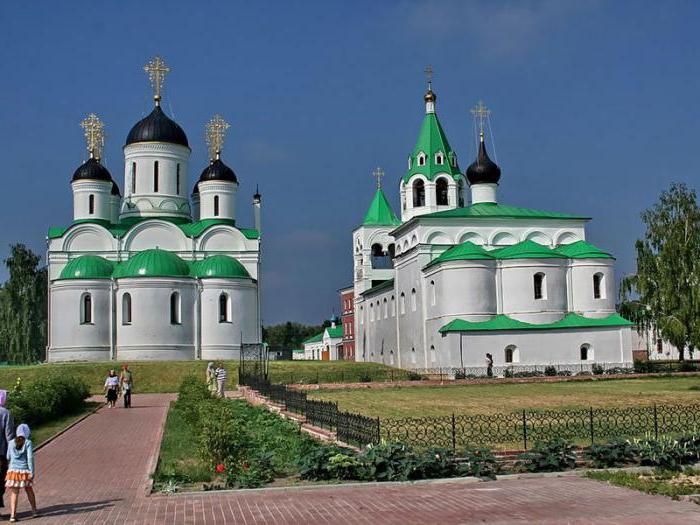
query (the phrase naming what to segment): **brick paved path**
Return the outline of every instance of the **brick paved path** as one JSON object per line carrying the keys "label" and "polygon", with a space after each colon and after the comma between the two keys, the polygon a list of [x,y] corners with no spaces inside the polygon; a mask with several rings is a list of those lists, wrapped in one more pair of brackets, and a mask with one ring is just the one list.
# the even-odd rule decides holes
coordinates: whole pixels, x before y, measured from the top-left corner
{"label": "brick paved path", "polygon": [[[277,490],[265,490],[156,496],[146,496],[147,476],[158,449],[160,434],[171,395],[137,395],[132,410],[103,409],[88,418],[37,453],[38,480],[35,487],[43,516],[30,522],[37,524],[253,524],[371,523],[375,524],[526,523],[549,524],[560,523],[679,524],[700,523],[700,506],[610,486],[574,476],[505,480],[483,483],[460,481],[407,484],[374,484]],[[26,517],[27,503],[22,499],[19,518]]]}

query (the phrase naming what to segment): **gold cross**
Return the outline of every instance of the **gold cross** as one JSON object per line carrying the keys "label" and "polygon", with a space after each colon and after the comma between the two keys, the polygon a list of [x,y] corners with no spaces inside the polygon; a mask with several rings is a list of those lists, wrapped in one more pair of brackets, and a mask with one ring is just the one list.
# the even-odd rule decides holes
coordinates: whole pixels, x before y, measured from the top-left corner
{"label": "gold cross", "polygon": [[429,65],[425,68],[424,72],[426,76],[428,83],[429,89],[431,89],[432,85],[432,80],[434,72],[431,66]]}
{"label": "gold cross", "polygon": [[483,103],[480,99],[475,107],[470,110],[475,119],[479,120],[480,133],[483,133],[484,125],[484,119],[488,119],[491,112]]}
{"label": "gold cross", "polygon": [[378,166],[373,170],[372,175],[376,178],[377,182],[377,189],[381,189],[381,178],[385,176],[385,172],[384,171],[381,167]]}
{"label": "gold cross", "polygon": [[230,126],[221,116],[217,114],[206,124],[206,142],[208,146],[211,161],[219,158],[222,150],[226,131]]}
{"label": "gold cross", "polygon": [[104,125],[96,114],[90,113],[80,124],[84,131],[84,135],[86,140],[87,148],[90,154],[90,158],[96,158],[98,161],[101,157],[102,149],[104,145]]}
{"label": "gold cross", "polygon": [[154,100],[158,106],[161,99],[161,93],[164,82],[165,76],[170,72],[170,68],[168,67],[160,56],[156,56],[147,64],[142,68],[149,74],[149,80],[154,91]]}

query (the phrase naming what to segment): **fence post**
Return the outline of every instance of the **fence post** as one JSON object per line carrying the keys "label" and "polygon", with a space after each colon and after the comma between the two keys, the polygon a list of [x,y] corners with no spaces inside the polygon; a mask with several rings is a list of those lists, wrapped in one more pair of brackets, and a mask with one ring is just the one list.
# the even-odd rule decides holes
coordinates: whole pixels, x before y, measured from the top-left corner
{"label": "fence post", "polygon": [[591,405],[589,415],[590,435],[591,439],[591,445],[595,444],[594,443],[594,421],[593,419],[594,415],[593,411],[593,407]]}
{"label": "fence post", "polygon": [[379,444],[381,441],[380,419],[378,416],[376,419],[376,444]]}
{"label": "fence post", "polygon": [[657,405],[655,402],[654,407],[654,428],[655,438],[657,441],[659,436],[658,427],[658,416]]}
{"label": "fence post", "polygon": [[394,372],[393,368],[390,372],[391,378],[391,382],[394,382]]}
{"label": "fence post", "polygon": [[452,438],[452,446],[453,452],[457,453],[456,452],[456,424],[455,415],[453,411],[452,416],[451,422]]}
{"label": "fence post", "polygon": [[527,427],[526,412],[524,409],[522,413],[523,431],[523,436],[524,450],[527,450],[528,439],[527,434]]}

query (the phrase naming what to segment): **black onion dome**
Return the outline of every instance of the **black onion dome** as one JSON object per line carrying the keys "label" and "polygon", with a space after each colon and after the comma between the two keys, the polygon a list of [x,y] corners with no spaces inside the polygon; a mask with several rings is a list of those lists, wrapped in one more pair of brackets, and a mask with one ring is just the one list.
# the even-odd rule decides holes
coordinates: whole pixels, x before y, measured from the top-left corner
{"label": "black onion dome", "polygon": [[471,164],[467,169],[466,174],[468,180],[470,184],[489,183],[498,183],[501,173],[499,166],[492,161],[487,154],[485,144],[482,135],[476,161]]}
{"label": "black onion dome", "polygon": [[202,172],[199,179],[199,182],[212,181],[222,181],[237,182],[237,178],[233,170],[229,167],[220,159],[216,159],[209,164]]}
{"label": "black onion dome", "polygon": [[92,180],[113,182],[110,172],[95,158],[90,158],[79,167],[74,173],[72,177],[72,182],[80,180]]}
{"label": "black onion dome", "polygon": [[121,196],[121,194],[117,184],[114,182],[112,182],[111,195],[116,196]]}
{"label": "black onion dome", "polygon": [[162,110],[160,106],[156,106],[148,116],[141,120],[133,126],[127,137],[126,145],[142,142],[165,142],[189,147],[188,140],[185,133],[181,127],[167,116]]}

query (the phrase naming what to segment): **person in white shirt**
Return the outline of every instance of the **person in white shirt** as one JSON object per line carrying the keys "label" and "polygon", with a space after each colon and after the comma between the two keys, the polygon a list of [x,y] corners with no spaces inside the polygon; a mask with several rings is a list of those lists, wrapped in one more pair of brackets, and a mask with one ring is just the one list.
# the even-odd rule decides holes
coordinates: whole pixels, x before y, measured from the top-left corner
{"label": "person in white shirt", "polygon": [[225,398],[225,385],[227,377],[227,373],[222,362],[219,362],[215,371],[215,373],[217,384],[217,396],[221,398]]}
{"label": "person in white shirt", "polygon": [[119,378],[116,374],[114,369],[111,369],[107,377],[104,385],[105,395],[106,393],[107,404],[109,408],[113,408],[115,406],[119,393]]}

